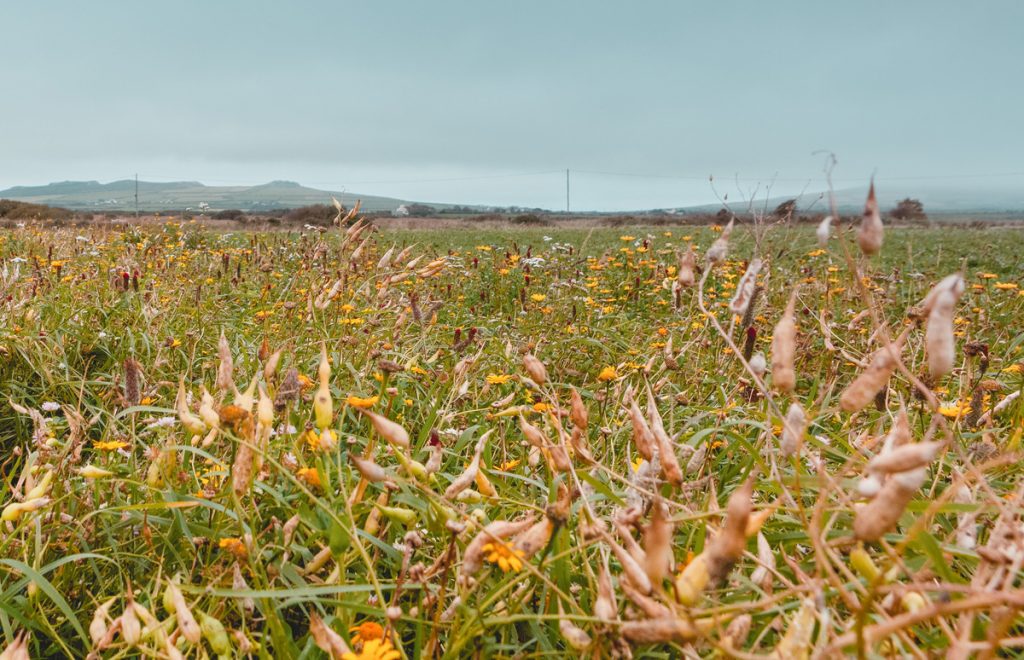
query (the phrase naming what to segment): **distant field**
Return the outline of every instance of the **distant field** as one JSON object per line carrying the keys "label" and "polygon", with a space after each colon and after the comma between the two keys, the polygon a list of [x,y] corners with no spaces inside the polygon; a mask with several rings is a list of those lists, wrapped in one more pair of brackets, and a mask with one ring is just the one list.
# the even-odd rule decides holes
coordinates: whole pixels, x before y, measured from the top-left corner
{"label": "distant field", "polygon": [[[819,248],[812,227],[773,227],[757,242],[749,224],[736,227],[721,264],[705,259],[722,227],[450,225],[399,229],[382,220],[379,231],[211,231],[195,223],[0,231],[0,462],[5,494],[0,549],[0,630],[8,642],[27,630],[32,657],[215,657],[524,657],[904,657],[995,649],[1010,655],[1021,645],[1020,546],[1022,403],[1013,395],[1024,387],[1024,234],[1021,229],[889,228],[880,255],[865,259],[848,231]],[[961,270],[965,291],[948,309],[955,354],[951,374],[929,377],[925,326],[941,331],[943,319],[907,315],[941,279]],[[895,426],[933,453],[880,473],[888,508],[868,504],[882,531],[864,535],[862,481]],[[898,361],[855,413],[840,398],[877,350],[906,331]],[[772,371],[772,335],[796,287],[793,391]],[[753,256],[764,260],[750,310],[736,314],[729,307]],[[696,285],[680,286],[680,256],[691,245],[696,249]],[[758,354],[770,365],[756,380],[743,364]]]}

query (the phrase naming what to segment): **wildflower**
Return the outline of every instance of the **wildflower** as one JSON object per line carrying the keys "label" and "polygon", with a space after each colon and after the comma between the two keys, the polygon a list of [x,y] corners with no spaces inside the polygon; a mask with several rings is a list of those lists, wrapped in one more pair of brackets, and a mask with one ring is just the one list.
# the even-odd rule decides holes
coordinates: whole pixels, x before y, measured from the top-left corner
{"label": "wildflower", "polygon": [[1019,285],[1016,283],[1010,283],[998,282],[994,285],[996,289],[1003,290],[1014,290],[1019,288]]}
{"label": "wildflower", "polygon": [[618,374],[614,366],[605,366],[597,376],[598,381],[603,382],[608,382],[618,377]]}
{"label": "wildflower", "polygon": [[239,559],[245,559],[247,556],[247,550],[245,544],[241,539],[232,537],[221,538],[218,545],[220,549],[225,550],[229,552]]}
{"label": "wildflower", "polygon": [[522,569],[522,563],[523,551],[513,549],[504,543],[499,541],[485,544],[482,549],[485,556],[486,561],[497,565],[503,572],[518,571]]}
{"label": "wildflower", "polygon": [[360,397],[353,395],[349,395],[344,401],[349,405],[358,408],[368,408],[378,403],[380,397],[376,395],[369,397]]}
{"label": "wildflower", "polygon": [[45,412],[54,412],[60,410],[60,406],[57,402],[48,401],[41,404],[41,410]]}
{"label": "wildflower", "polygon": [[535,302],[542,302],[546,300],[546,295],[542,294],[532,294],[531,296],[531,300]]}
{"label": "wildflower", "polygon": [[358,652],[348,652],[341,655],[342,660],[396,660],[401,657],[400,651],[394,649],[390,641],[381,639],[382,640],[371,640],[365,643]]}
{"label": "wildflower", "polygon": [[1024,373],[1024,363],[1016,363],[1001,370],[1003,373],[1018,374]]}
{"label": "wildflower", "polygon": [[939,407],[938,412],[945,417],[950,418],[957,418],[969,412],[970,410],[970,401],[960,401],[956,402],[943,404]]}
{"label": "wildflower", "polygon": [[318,488],[322,488],[322,483],[320,479],[318,471],[314,468],[301,468],[296,474],[299,479],[305,482],[309,485]]}
{"label": "wildflower", "polygon": [[508,383],[513,377],[512,375],[504,374],[495,374],[491,373],[493,374],[489,374],[485,377],[485,381],[489,384],[496,385],[500,385]]}
{"label": "wildflower", "polygon": [[123,441],[113,440],[111,441],[96,441],[93,445],[94,449],[102,451],[115,451],[127,447],[128,443]]}
{"label": "wildflower", "polygon": [[371,641],[384,639],[384,630],[380,624],[370,621],[365,621],[350,628],[348,632],[352,633],[351,638],[352,643],[358,646]]}

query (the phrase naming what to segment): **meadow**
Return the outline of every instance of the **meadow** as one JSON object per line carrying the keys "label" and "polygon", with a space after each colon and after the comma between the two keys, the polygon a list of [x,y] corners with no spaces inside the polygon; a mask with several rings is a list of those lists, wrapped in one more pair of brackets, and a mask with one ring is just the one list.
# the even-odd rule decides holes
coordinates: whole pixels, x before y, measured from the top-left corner
{"label": "meadow", "polygon": [[324,232],[217,232],[189,223],[116,230],[23,228],[0,233],[0,472],[4,483],[0,567],[0,658],[71,657],[455,658],[460,657],[1004,657],[1024,649],[1020,447],[1024,423],[1024,234],[1018,229],[888,229],[876,254],[845,224],[820,246],[813,229],[738,220],[735,226],[563,229],[391,230],[349,218]]}

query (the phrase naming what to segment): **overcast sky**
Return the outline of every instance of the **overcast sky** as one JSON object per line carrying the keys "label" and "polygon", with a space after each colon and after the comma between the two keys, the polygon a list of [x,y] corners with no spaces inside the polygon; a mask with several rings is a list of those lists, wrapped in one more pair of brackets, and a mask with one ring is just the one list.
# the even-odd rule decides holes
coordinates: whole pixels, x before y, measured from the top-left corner
{"label": "overcast sky", "polygon": [[[706,176],[713,173],[722,192],[772,181],[780,194],[821,187],[823,148],[838,155],[837,186],[889,178],[1022,173],[1024,146],[1024,2],[985,0],[973,2],[711,2],[430,1],[292,2],[178,0],[174,2],[13,0],[0,3],[0,187],[73,179],[199,180],[208,184],[253,184],[283,178],[322,188],[434,201],[565,207],[564,168],[572,168],[572,205],[579,210],[663,207],[715,201]],[[1024,185],[1024,175],[999,179]]]}

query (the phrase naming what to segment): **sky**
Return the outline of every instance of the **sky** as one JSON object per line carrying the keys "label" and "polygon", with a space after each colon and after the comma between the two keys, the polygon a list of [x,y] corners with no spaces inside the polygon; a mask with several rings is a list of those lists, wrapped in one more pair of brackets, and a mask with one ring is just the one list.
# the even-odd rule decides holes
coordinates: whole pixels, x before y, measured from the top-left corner
{"label": "sky", "polygon": [[1024,38],[1024,4],[1015,0],[863,2],[672,1],[578,2],[570,0],[325,2],[74,0],[0,2],[0,188],[65,180],[198,180],[209,185],[243,185],[283,178],[319,188],[427,201],[565,208],[565,169],[570,169],[570,204],[575,211],[686,206],[728,198],[823,189],[824,152],[834,152],[836,187],[861,185],[870,178],[924,185],[962,176],[967,181],[1024,185]]}

